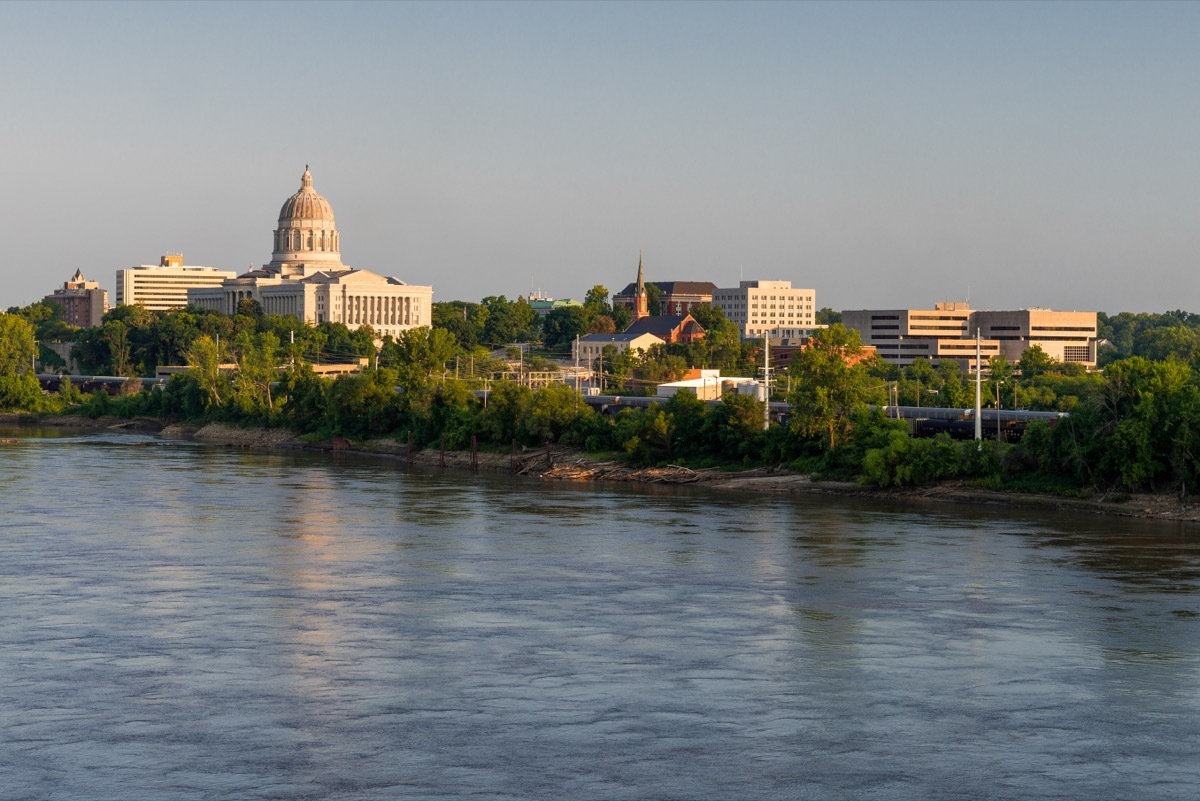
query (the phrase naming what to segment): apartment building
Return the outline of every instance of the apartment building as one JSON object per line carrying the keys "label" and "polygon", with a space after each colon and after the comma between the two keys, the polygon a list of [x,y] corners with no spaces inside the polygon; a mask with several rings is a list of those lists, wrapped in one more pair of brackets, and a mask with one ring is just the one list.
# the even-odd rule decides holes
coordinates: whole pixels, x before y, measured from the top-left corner
{"label": "apartment building", "polygon": [[52,294],[45,296],[44,300],[59,305],[63,311],[62,320],[70,326],[82,328],[101,326],[103,316],[109,309],[107,291],[101,288],[97,282],[88,280],[78,268],[72,278],[64,283],[62,287],[54,290]]}

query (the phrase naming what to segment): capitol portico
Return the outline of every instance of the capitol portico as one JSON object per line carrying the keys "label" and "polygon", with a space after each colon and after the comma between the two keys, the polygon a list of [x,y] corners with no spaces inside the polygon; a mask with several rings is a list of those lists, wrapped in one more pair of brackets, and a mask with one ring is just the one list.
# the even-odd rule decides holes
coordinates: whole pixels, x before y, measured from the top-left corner
{"label": "capitol portico", "polygon": [[339,235],[330,203],[313,188],[312,177],[306,166],[299,191],[284,201],[273,236],[272,260],[268,264],[222,282],[222,286],[188,290],[188,304],[234,314],[244,298],[257,301],[266,314],[295,315],[308,323],[338,322],[352,329],[368,324],[380,335],[397,336],[401,331],[431,324],[432,287],[409,285],[399,279],[345,266],[341,260]]}

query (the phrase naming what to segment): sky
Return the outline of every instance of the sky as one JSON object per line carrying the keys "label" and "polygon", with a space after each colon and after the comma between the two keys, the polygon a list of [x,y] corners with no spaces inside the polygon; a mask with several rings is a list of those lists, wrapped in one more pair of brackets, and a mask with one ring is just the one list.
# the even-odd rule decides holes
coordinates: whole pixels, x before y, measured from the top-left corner
{"label": "sky", "polygon": [[77,268],[113,293],[116,270],[182,251],[187,263],[240,270],[268,261],[280,205],[297,190],[306,164],[336,214],[344,263],[433,287],[436,301],[541,293],[579,299],[596,283],[617,291],[634,279],[641,251],[648,280],[709,280],[724,288],[744,279],[783,279],[816,290],[817,305],[836,309],[926,307],[943,300],[968,300],[974,308],[1042,307],[1105,311],[1200,310],[1200,47],[1200,3],[611,2],[531,3],[5,3],[0,8],[0,307],[29,304],[61,285]]}

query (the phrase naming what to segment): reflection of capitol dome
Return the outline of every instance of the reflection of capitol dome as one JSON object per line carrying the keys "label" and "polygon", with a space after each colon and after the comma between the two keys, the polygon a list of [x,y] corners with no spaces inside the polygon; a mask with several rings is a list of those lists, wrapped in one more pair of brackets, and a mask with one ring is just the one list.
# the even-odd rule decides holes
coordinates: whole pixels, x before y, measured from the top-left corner
{"label": "reflection of capitol dome", "polygon": [[307,167],[302,177],[300,190],[287,199],[281,208],[277,228],[274,233],[274,244],[271,265],[318,264],[324,267],[341,266],[339,233],[336,228],[333,211],[327,200],[314,190],[311,174]]}

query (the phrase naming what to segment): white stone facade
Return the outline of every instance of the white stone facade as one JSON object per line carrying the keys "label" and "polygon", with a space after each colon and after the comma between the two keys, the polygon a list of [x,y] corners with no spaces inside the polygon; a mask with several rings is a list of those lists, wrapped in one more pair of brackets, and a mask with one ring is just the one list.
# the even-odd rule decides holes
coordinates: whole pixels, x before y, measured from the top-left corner
{"label": "white stone facade", "polygon": [[242,300],[251,299],[259,303],[267,314],[294,315],[311,325],[334,321],[355,329],[367,324],[379,335],[397,336],[403,331],[431,324],[432,287],[409,285],[399,279],[345,266],[340,259],[340,238],[330,204],[313,189],[311,174],[305,169],[300,190],[284,203],[274,235],[272,261],[263,267],[222,282],[221,287],[189,291],[188,298],[193,305],[233,314]]}

